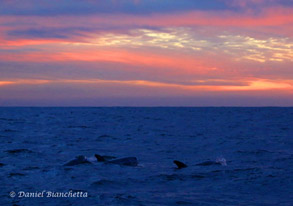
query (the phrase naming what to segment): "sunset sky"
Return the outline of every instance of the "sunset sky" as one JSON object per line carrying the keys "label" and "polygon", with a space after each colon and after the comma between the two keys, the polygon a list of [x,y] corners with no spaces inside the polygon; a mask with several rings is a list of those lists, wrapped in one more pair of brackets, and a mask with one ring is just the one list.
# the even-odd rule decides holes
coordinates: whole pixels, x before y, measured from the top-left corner
{"label": "sunset sky", "polygon": [[287,0],[45,0],[0,0],[0,106],[293,106],[293,0]]}

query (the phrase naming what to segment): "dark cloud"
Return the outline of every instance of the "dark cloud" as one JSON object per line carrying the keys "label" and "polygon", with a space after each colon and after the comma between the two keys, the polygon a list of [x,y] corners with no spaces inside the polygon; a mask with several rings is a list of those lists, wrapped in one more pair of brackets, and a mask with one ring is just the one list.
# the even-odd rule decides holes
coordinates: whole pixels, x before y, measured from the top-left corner
{"label": "dark cloud", "polygon": [[9,31],[6,33],[10,36],[26,38],[32,38],[36,37],[41,38],[60,38],[64,39],[68,37],[68,35],[67,34],[63,34],[49,30],[33,29],[28,29],[26,30],[17,30]]}
{"label": "dark cloud", "polygon": [[0,3],[0,15],[48,16],[69,15],[81,15],[104,14],[134,14],[145,15],[155,13],[186,12],[193,10],[226,10],[231,9],[236,10],[241,7],[249,7],[254,10],[260,8],[254,5],[259,5],[260,1],[262,6],[274,6],[278,5],[289,6],[293,6],[293,2],[288,0],[267,0],[263,1],[259,0],[207,0],[203,1],[189,0],[109,0],[105,1],[83,0],[52,0],[48,1],[32,0],[2,0]]}
{"label": "dark cloud", "polygon": [[214,10],[225,9],[225,5],[217,0],[196,1],[184,0],[143,0],[135,1],[131,0],[109,1],[73,0],[52,0],[48,1],[30,0],[22,1],[24,0],[13,0],[7,1],[5,0],[0,2],[0,14],[5,15],[34,15],[41,16],[64,15],[81,15],[115,13],[119,14],[123,13],[132,14],[143,14],[171,12],[183,11],[187,11],[196,9],[201,10]]}
{"label": "dark cloud", "polygon": [[91,32],[95,30],[96,29],[84,28],[50,28],[46,27],[48,28],[39,28],[21,29],[11,30],[7,32],[8,36],[11,38],[15,37],[19,38],[42,38],[46,39],[51,38],[63,39],[67,39],[73,36],[83,36],[83,32]]}

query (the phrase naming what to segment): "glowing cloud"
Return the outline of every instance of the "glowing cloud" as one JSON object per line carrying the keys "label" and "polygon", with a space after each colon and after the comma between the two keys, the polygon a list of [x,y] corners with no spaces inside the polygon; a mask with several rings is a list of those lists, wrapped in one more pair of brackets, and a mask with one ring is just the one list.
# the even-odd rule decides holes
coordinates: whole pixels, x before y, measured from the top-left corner
{"label": "glowing cloud", "polygon": [[[74,96],[83,95],[77,88],[90,89],[107,92],[106,87],[115,87],[116,95],[125,88],[124,96],[150,95],[153,88],[160,95],[182,95],[195,97],[201,93],[212,95],[230,94],[236,97],[240,93],[249,96],[255,91],[260,95],[270,93],[273,99],[278,91],[282,91],[285,96],[292,93],[293,29],[293,4],[280,0],[230,0],[212,0],[208,3],[203,1],[168,1],[125,0],[125,5],[119,1],[70,1],[70,5],[64,0],[59,1],[59,8],[55,0],[43,4],[33,0],[29,0],[24,3],[14,4],[10,1],[1,1],[0,6],[0,67],[1,79],[0,98],[5,99],[17,94],[17,91],[23,89],[29,94],[34,86],[43,84],[44,93],[52,88],[62,91],[65,97],[72,86],[78,92]],[[139,92],[132,91],[142,88],[147,88]],[[155,8],[156,3],[162,5]]]}

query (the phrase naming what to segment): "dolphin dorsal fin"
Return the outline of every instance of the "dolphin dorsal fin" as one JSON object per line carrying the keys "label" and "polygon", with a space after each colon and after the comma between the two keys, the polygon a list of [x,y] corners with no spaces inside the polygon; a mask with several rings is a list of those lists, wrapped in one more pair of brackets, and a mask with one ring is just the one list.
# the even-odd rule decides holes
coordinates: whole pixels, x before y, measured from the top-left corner
{"label": "dolphin dorsal fin", "polygon": [[98,162],[105,162],[106,161],[104,157],[100,155],[96,154],[95,155],[95,156]]}
{"label": "dolphin dorsal fin", "polygon": [[188,166],[182,162],[176,160],[172,161],[174,162],[174,165],[175,163],[178,169],[186,168]]}

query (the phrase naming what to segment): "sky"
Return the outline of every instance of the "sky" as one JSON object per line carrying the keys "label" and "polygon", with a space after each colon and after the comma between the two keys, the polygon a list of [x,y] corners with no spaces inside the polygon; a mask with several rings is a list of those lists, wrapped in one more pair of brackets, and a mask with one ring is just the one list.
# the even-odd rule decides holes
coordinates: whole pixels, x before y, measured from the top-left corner
{"label": "sky", "polygon": [[293,106],[293,0],[137,0],[0,0],[0,106]]}

